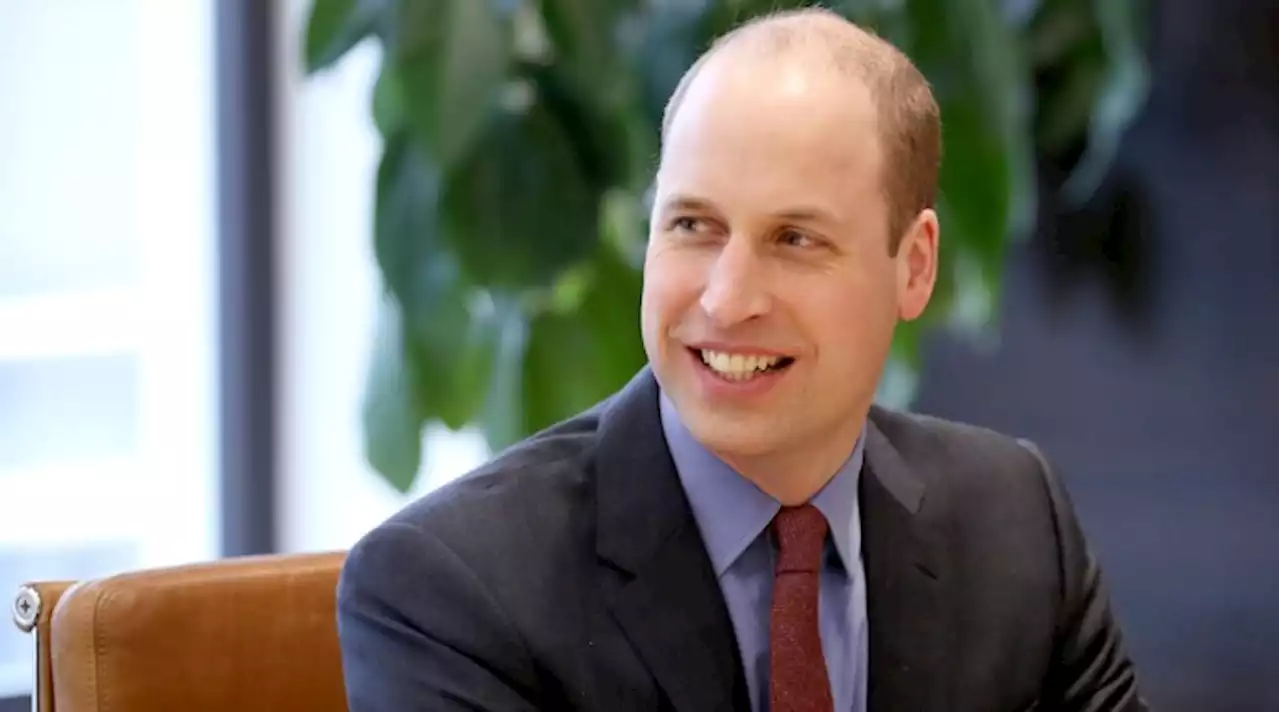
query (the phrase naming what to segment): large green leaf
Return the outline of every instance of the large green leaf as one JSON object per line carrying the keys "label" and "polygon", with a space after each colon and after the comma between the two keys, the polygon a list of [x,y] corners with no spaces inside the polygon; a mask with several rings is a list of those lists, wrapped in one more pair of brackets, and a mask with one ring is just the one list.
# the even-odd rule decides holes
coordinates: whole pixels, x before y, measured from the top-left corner
{"label": "large green leaf", "polygon": [[790,10],[807,8],[815,5],[811,0],[736,0],[732,2],[712,2],[708,25],[705,30],[708,41],[725,33],[752,19],[768,14]]}
{"label": "large green leaf", "polygon": [[1107,72],[1107,57],[1091,2],[1080,0],[1046,0],[1039,7],[1023,38],[1027,55],[1035,76],[1037,95],[1034,131],[1041,158],[1049,165],[1066,170],[1077,160],[1087,138],[1087,128]]}
{"label": "large green leaf", "polygon": [[415,399],[414,360],[407,358],[402,329],[402,320],[398,304],[388,297],[380,303],[376,324],[376,333],[367,373],[362,410],[364,454],[366,459],[397,491],[406,492],[412,486],[421,465],[422,428],[426,420]]}
{"label": "large green leaf", "polygon": [[574,84],[574,88],[588,100],[603,108],[628,104],[627,85],[628,74],[619,71],[619,57],[616,38],[620,17],[634,9],[637,0],[543,0],[542,15],[552,45],[556,64]]}
{"label": "large green leaf", "polygon": [[304,45],[304,64],[308,73],[314,73],[330,66],[374,31],[377,19],[375,4],[364,0],[315,0],[307,24]]}
{"label": "large green leaf", "polygon": [[523,371],[524,427],[530,431],[543,429],[599,402],[624,385],[645,362],[639,327],[639,276],[605,245],[580,308],[574,312],[544,311],[535,316],[530,326]]}
{"label": "large green leaf", "polygon": [[601,237],[625,265],[634,272],[637,280],[643,267],[648,241],[648,220],[643,197],[635,192],[619,188],[606,192],[602,199],[601,218]]}
{"label": "large green leaf", "polygon": [[371,96],[371,113],[375,126],[385,140],[394,135],[410,131],[405,95],[405,88],[399,78],[393,65],[384,65],[375,83]]}
{"label": "large green leaf", "polygon": [[481,423],[488,447],[495,452],[515,443],[533,431],[527,427],[524,400],[524,366],[529,336],[529,324],[524,312],[514,300],[507,298],[495,300],[495,315],[498,328],[496,345],[488,389],[486,395]]}
{"label": "large green leaf", "polygon": [[580,89],[562,70],[560,63],[551,66],[530,68],[525,78],[549,120],[559,126],[560,132],[568,143],[568,149],[576,155],[583,182],[593,193],[600,193],[627,180],[631,156],[627,152],[626,126],[624,122],[627,111],[607,109],[592,99],[593,92]]}
{"label": "large green leaf", "polygon": [[[1034,149],[1032,131],[1032,78],[1024,52],[1011,24],[1001,16],[995,4],[988,0],[954,0],[958,9],[954,14],[963,19],[962,33],[972,51],[973,70],[970,81],[973,91],[981,94],[980,103],[985,124],[993,129],[998,138],[1007,176],[1006,190],[1005,233],[1001,238],[1024,238],[1031,234],[1036,213],[1036,187]],[[1003,267],[1004,239],[998,239],[982,256],[982,267],[993,281],[999,281],[999,270]]]}
{"label": "large green leaf", "polygon": [[677,86],[681,77],[707,45],[711,38],[709,25],[712,13],[719,4],[710,0],[690,0],[686,2],[668,2],[652,3],[646,12],[634,20],[634,40],[625,47],[629,53],[629,69],[637,76],[642,109],[647,124],[655,129],[660,126],[666,102]]}
{"label": "large green leaf", "polygon": [[409,120],[430,157],[447,172],[461,156],[466,155],[483,132],[489,117],[501,100],[510,52],[508,21],[498,14],[495,3],[479,0],[400,0],[395,33],[389,42],[389,61],[395,69],[394,75],[401,85]]}
{"label": "large green leaf", "polygon": [[488,374],[486,365],[492,358],[497,328],[488,312],[474,308],[479,296],[464,278],[457,256],[441,241],[437,208],[439,176],[407,133],[390,137],[379,170],[374,253],[388,286],[401,308],[405,349],[415,364],[414,396],[425,418],[438,418],[453,428],[463,427],[476,414],[482,402]]}
{"label": "large green leaf", "polygon": [[1070,55],[1071,61],[1057,67],[1053,76],[1042,78],[1039,114],[1035,132],[1042,151],[1053,157],[1069,155],[1077,145],[1086,138],[1087,129],[1094,111],[1095,101],[1104,84],[1106,71],[1105,59],[1101,54],[1082,47]]}
{"label": "large green leaf", "polygon": [[387,137],[376,178],[376,198],[374,222],[374,254],[385,284],[404,310],[406,319],[413,321],[423,312],[431,311],[430,297],[442,293],[441,282],[455,280],[457,275],[450,274],[449,266],[434,259],[441,249],[437,210],[440,188],[439,171],[431,164],[410,135],[402,132]]}
{"label": "large green leaf", "polygon": [[549,110],[558,118],[575,144],[587,178],[597,195],[620,185],[637,189],[647,185],[657,143],[647,136],[654,128],[643,121],[641,79],[626,62],[641,40],[640,20],[643,16],[640,0],[546,0],[542,5],[546,28],[552,47],[553,61],[545,66],[536,66],[525,72]]}
{"label": "large green leaf", "polygon": [[1038,4],[1029,24],[1021,38],[1030,67],[1036,71],[1070,64],[1074,59],[1070,56],[1083,44],[1095,44],[1101,47],[1101,41],[1089,2],[1078,0],[1047,0]]}
{"label": "large green leaf", "polygon": [[539,302],[535,308],[518,308],[509,300],[498,308],[503,325],[492,374],[492,385],[483,419],[488,445],[497,451],[528,435],[565,419],[597,403],[624,385],[646,362],[639,330],[640,273],[615,251],[612,241],[603,241],[596,258],[567,273],[557,285],[557,298]]}
{"label": "large green leaf", "polygon": [[468,277],[480,283],[510,290],[549,286],[560,272],[591,254],[598,239],[597,216],[599,193],[587,180],[577,145],[543,101],[535,100],[523,110],[508,111],[495,118],[477,148],[459,164],[445,185],[442,206],[446,236],[460,257]]}
{"label": "large green leaf", "polygon": [[940,268],[948,271],[958,269],[957,262],[962,259],[973,260],[988,280],[999,280],[1003,270],[1005,248],[1010,236],[1011,171],[999,138],[982,119],[980,108],[967,95],[958,95],[942,102],[946,155],[940,171],[940,192],[938,209],[947,253]]}
{"label": "large green leaf", "polygon": [[1093,0],[1109,65],[1106,81],[1097,97],[1089,128],[1089,137],[1086,152],[1064,186],[1064,195],[1072,203],[1078,206],[1096,191],[1114,158],[1122,135],[1132,122],[1144,103],[1149,87],[1149,71],[1141,46],[1141,17],[1145,15],[1145,3],[1140,0]]}
{"label": "large green leaf", "polygon": [[477,315],[462,284],[454,283],[450,292],[444,294],[435,302],[437,310],[416,324],[417,333],[409,349],[417,365],[416,398],[426,416],[439,420],[450,428],[459,429],[467,425],[481,412],[489,385],[502,325],[496,316],[489,312]]}
{"label": "large green leaf", "polygon": [[[996,299],[1009,239],[1028,233],[1034,213],[1033,147],[1030,132],[1030,81],[1022,48],[989,0],[919,0],[908,5],[912,31],[904,49],[932,82],[942,115],[944,153],[939,178],[939,204],[944,250],[931,320],[905,330],[928,328],[934,318],[945,317],[947,323],[961,322],[970,326],[988,322]],[[966,307],[964,314],[952,311],[962,305]]]}
{"label": "large green leaf", "polygon": [[619,250],[617,241],[606,241],[601,244],[594,265],[593,279],[577,314],[578,320],[585,324],[592,335],[594,345],[600,364],[600,377],[603,390],[612,391],[622,387],[646,362],[640,330],[640,302],[643,282],[641,273],[629,260],[629,256]]}
{"label": "large green leaf", "polygon": [[600,373],[601,365],[587,324],[571,315],[548,311],[534,316],[529,328],[529,339],[521,365],[522,371],[520,399],[523,416],[522,428],[526,432],[535,432],[553,424],[567,415],[584,409],[608,393],[602,387],[605,382]]}

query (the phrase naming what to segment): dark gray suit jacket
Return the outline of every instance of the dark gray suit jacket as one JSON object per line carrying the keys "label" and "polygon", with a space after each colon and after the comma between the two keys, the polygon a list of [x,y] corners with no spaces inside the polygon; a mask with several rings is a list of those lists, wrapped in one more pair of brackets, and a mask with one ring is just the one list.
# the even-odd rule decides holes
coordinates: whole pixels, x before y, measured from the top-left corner
{"label": "dark gray suit jacket", "polygon": [[[353,712],[563,710],[712,712],[751,709],[730,618],[660,429],[657,385],[647,369],[613,399],[502,454],[492,462],[406,508],[363,538],[349,553],[338,590],[338,624],[350,707]],[[860,489],[870,639],[869,712],[1068,710],[1145,710],[1108,599],[1064,488],[1037,451],[1022,442],[976,428],[874,408],[870,417]]]}

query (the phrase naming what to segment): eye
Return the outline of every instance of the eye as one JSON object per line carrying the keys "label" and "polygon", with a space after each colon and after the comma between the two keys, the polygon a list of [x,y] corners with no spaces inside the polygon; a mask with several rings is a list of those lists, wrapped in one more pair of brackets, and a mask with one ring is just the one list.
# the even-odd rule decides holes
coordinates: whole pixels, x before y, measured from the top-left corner
{"label": "eye", "polygon": [[679,216],[670,221],[669,225],[669,229],[679,232],[693,233],[698,232],[705,227],[702,220],[698,218],[686,216]]}
{"label": "eye", "polygon": [[788,246],[804,248],[814,247],[818,246],[818,242],[806,233],[792,229],[787,229],[782,232],[779,237],[780,242]]}

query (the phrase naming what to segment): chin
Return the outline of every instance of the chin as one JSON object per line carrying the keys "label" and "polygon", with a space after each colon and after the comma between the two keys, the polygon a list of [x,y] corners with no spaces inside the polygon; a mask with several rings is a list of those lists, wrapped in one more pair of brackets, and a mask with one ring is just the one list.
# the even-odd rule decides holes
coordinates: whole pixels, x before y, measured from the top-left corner
{"label": "chin", "polygon": [[777,447],[778,439],[786,430],[776,417],[735,417],[721,413],[691,412],[682,409],[681,417],[686,427],[701,444],[723,459],[736,457],[751,458],[768,454]]}

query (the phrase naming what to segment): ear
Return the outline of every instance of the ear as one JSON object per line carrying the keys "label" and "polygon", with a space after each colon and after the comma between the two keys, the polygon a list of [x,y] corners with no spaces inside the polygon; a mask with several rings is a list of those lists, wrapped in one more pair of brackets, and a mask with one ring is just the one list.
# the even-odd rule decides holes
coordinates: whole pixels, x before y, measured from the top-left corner
{"label": "ear", "polygon": [[933,209],[924,209],[917,217],[903,235],[896,258],[898,314],[900,319],[910,321],[919,317],[924,311],[930,299],[937,276],[940,229],[936,213]]}

